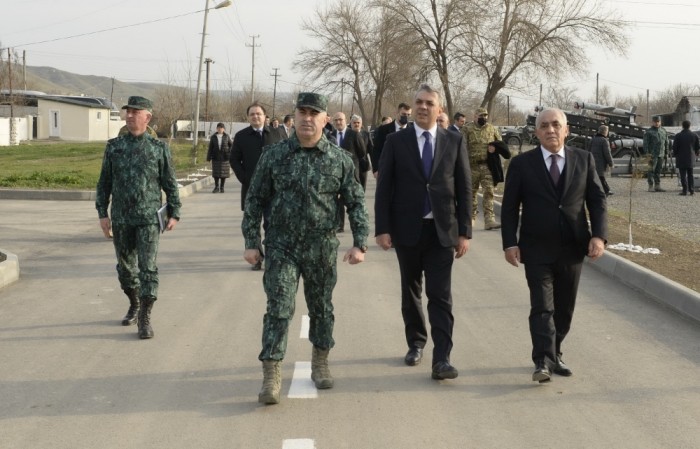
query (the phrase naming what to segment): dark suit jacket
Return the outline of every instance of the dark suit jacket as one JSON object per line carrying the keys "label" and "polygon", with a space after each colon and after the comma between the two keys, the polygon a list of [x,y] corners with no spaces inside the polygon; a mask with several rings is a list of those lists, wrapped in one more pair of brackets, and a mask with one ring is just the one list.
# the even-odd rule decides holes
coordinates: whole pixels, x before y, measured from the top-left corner
{"label": "dark suit jacket", "polygon": [[[344,131],[344,138],[341,147],[349,153],[353,161],[355,168],[355,177],[359,182],[360,166],[360,161],[366,157],[367,151],[364,141],[357,132],[349,128]],[[338,131],[334,129],[331,134],[333,141],[337,143],[338,135]]]}
{"label": "dark suit jacket", "polygon": [[460,128],[453,124],[448,127],[448,130],[460,133],[461,132]]}
{"label": "dark suit jacket", "polygon": [[374,152],[374,145],[370,134],[366,129],[362,129],[360,133],[362,139],[365,144],[367,154],[365,157],[365,161],[360,163],[360,170],[368,171],[370,168],[370,161]]}
{"label": "dark suit jacket", "polygon": [[[382,152],[388,135],[393,134],[396,130],[396,123],[392,121],[391,123],[385,124],[380,126],[376,128],[374,136],[374,151],[371,155],[372,168],[373,172],[378,172]],[[407,127],[411,126],[409,124]]]}
{"label": "dark suit jacket", "polygon": [[[507,172],[501,214],[503,248],[518,246],[520,250],[521,262],[543,264],[555,262],[562,249],[562,226],[568,225],[573,234],[574,243],[580,257],[585,257],[591,236],[607,240],[607,216],[605,195],[596,172],[593,156],[588,151],[566,146],[564,151],[566,156],[562,191],[559,197],[546,167],[540,146],[515,157],[511,160]],[[590,230],[588,226],[586,208],[591,222]],[[520,222],[519,237],[518,226]]]}
{"label": "dark suit jacket", "polygon": [[237,178],[242,183],[241,198],[241,209],[244,210],[245,199],[250,181],[251,180],[264,146],[272,144],[282,140],[279,133],[267,126],[263,127],[263,137],[262,141],[252,126],[248,126],[235,134],[230,159],[230,164]]}
{"label": "dark suit jacket", "polygon": [[683,130],[674,136],[673,155],[676,159],[675,164],[677,168],[692,168],[695,164],[695,157],[698,156],[700,149],[700,143],[697,135],[689,130]]}
{"label": "dark suit jacket", "polygon": [[430,179],[425,179],[415,128],[409,127],[389,136],[385,143],[380,162],[381,170],[376,190],[375,203],[376,235],[390,233],[393,242],[400,245],[414,246],[418,243],[423,225],[423,211],[426,188],[429,193],[435,225],[440,243],[443,247],[452,247],[457,244],[459,235],[470,238],[472,233],[471,222],[471,177],[466,145],[461,134],[454,133],[438,127],[436,136],[433,165]]}

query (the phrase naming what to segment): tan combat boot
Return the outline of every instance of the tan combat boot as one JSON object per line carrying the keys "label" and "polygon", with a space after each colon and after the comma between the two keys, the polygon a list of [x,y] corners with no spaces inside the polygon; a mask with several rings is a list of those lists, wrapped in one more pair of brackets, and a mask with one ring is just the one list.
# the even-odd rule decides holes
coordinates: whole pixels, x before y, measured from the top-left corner
{"label": "tan combat boot", "polygon": [[266,404],[278,404],[280,401],[281,379],[281,362],[274,360],[265,360],[263,363],[263,372],[264,376],[263,385],[258,398],[258,402]]}
{"label": "tan combat boot", "polygon": [[334,384],[334,380],[330,372],[328,365],[328,359],[329,349],[321,349],[314,346],[312,351],[311,374],[311,378],[314,382],[317,389],[328,389],[332,388]]}
{"label": "tan combat boot", "polygon": [[485,227],[484,225],[485,230],[492,230],[499,229],[501,228],[501,224],[496,222],[494,218],[490,218],[485,221]]}

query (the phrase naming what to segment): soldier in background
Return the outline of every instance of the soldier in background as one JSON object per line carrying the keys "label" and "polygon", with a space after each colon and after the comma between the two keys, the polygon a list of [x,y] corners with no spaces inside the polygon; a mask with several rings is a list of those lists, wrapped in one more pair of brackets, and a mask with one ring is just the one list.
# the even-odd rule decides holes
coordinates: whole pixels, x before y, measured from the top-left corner
{"label": "soldier in background", "polygon": [[[108,239],[112,233],[117,260],[117,269],[120,285],[130,301],[130,307],[121,324],[130,325],[138,321],[138,334],[141,339],[148,339],[154,336],[150,321],[150,313],[157,298],[158,284],[158,272],[156,262],[159,243],[160,229],[157,212],[161,205],[161,190],[166,193],[169,220],[165,225],[165,231],[174,229],[179,220],[181,203],[170,150],[166,144],[152,137],[147,131],[147,126],[152,116],[152,104],[149,99],[133,95],[122,109],[126,109],[127,134],[108,141],[96,190],[96,206],[102,231]],[[111,219],[107,212],[111,200]]]}
{"label": "soldier in background", "polygon": [[494,185],[492,176],[487,163],[488,155],[488,147],[491,142],[502,140],[497,128],[488,122],[488,111],[480,106],[475,113],[475,121],[469,123],[462,127],[461,132],[465,139],[467,146],[471,171],[472,191],[472,225],[474,225],[477,214],[477,191],[481,184],[483,195],[483,205],[485,226],[485,230],[499,229],[501,225],[496,222],[493,203],[494,195]]}
{"label": "soldier in background", "polygon": [[668,138],[666,130],[660,126],[660,116],[654,116],[652,122],[652,127],[646,130],[643,139],[643,144],[644,152],[651,157],[649,164],[649,170],[647,174],[648,188],[648,192],[665,192],[660,185],[660,175],[664,159],[669,147]]}
{"label": "soldier in background", "polygon": [[318,389],[332,388],[334,382],[328,367],[328,354],[334,343],[332,335],[334,322],[332,292],[335,285],[338,241],[335,234],[337,226],[337,207],[336,196],[340,195],[347,209],[353,235],[353,246],[345,254],[343,260],[355,264],[363,262],[368,232],[368,217],[362,189],[355,177],[355,167],[348,153],[329,141],[324,134],[327,112],[327,97],[314,93],[300,93],[297,100],[295,117],[296,131],[293,136],[266,148],[259,161],[248,192],[242,225],[245,247],[244,259],[252,265],[261,261],[260,222],[264,211],[269,210],[269,226],[265,234],[265,271],[263,283],[267,299],[267,310],[263,322],[262,349],[259,358],[263,364],[264,381],[258,398],[260,403],[275,404],[280,401],[281,363],[285,356],[289,323],[293,317],[299,278],[304,279],[304,292],[310,319],[309,339],[313,345],[311,377]]}

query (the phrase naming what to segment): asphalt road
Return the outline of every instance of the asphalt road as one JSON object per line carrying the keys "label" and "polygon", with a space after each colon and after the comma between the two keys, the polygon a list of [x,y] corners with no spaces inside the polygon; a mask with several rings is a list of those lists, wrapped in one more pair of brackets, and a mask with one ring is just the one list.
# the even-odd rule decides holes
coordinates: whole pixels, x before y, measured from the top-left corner
{"label": "asphalt road", "polygon": [[[336,387],[305,398],[288,398],[296,363],[311,360],[311,345],[303,336],[302,316],[307,312],[300,292],[283,372],[282,404],[266,407],[256,403],[263,373],[257,359],[265,302],[260,273],[251,272],[243,260],[238,189],[232,180],[225,194],[211,194],[208,188],[185,199],[181,224],[162,238],[159,260],[161,287],[152,315],[155,339],[140,341],[134,328],[119,325],[128,304],[118,285],[112,244],[102,236],[92,202],[0,200],[0,246],[20,256],[21,280],[0,290],[0,449],[151,448],[342,449],[447,448],[451,449],[530,448],[699,448],[700,444],[700,325],[585,266],[572,331],[564,345],[564,359],[575,372],[572,378],[557,377],[545,386],[531,381],[530,341],[527,324],[528,296],[523,270],[511,267],[503,260],[499,232],[476,230],[467,256],[455,262],[453,277],[455,328],[452,362],[461,372],[455,381],[431,381],[429,363],[409,368],[401,361],[406,350],[399,307],[399,278],[395,254],[372,245],[363,265],[340,264],[334,299],[336,310],[335,346],[330,358]],[[341,253],[351,245],[350,233],[340,235]]]}

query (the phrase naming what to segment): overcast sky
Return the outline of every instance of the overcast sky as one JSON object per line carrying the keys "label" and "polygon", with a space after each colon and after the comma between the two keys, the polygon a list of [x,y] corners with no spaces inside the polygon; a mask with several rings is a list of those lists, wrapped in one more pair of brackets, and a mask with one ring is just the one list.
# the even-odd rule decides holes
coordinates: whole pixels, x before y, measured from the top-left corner
{"label": "overcast sky", "polygon": [[[164,82],[169,74],[186,84],[186,71],[196,67],[199,57],[205,0],[0,0],[3,19],[0,34],[0,45],[26,51],[28,65],[53,67],[74,73],[112,77],[129,82]],[[566,82],[566,86],[578,86],[581,99],[588,102],[595,99],[595,77],[598,72],[602,83],[610,86],[614,96],[660,91],[679,83],[700,84],[700,60],[695,51],[700,40],[700,0],[671,0],[671,4],[651,0],[603,0],[603,4],[622,11],[626,20],[634,22],[630,28],[631,46],[625,59],[600,53],[593,47],[590,52],[592,63]],[[292,72],[291,65],[296,54],[302,47],[315,45],[300,29],[302,19],[311,17],[316,6],[332,3],[325,0],[234,0],[232,6],[209,12],[205,56],[216,61],[211,67],[212,88],[228,88],[231,78],[236,88],[250,85],[253,36],[260,36],[255,39],[255,82],[261,90],[273,91],[273,68],[279,68],[278,91],[291,91],[300,87],[301,74]],[[546,80],[533,80],[531,92],[525,93],[507,92],[518,106],[530,108],[537,104],[540,82],[547,89]],[[210,6],[218,4],[218,0],[210,0]]]}

